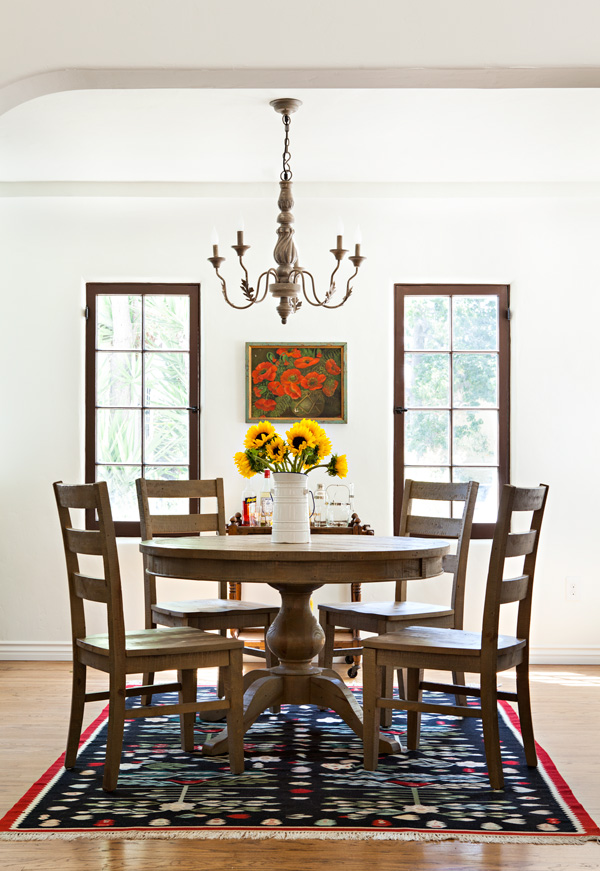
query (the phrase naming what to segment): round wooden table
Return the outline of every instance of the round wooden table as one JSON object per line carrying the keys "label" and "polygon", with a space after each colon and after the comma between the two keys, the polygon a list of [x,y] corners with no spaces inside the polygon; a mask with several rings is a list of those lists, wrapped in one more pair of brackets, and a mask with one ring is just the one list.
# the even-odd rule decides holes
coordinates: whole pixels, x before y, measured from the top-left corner
{"label": "round wooden table", "polygon": [[[436,577],[442,573],[442,558],[450,549],[444,540],[388,537],[319,535],[306,544],[274,544],[268,536],[229,536],[158,538],[140,543],[140,551],[146,555],[148,572],[159,577],[201,580],[255,582],[268,584],[281,592],[282,606],[267,635],[268,644],[281,663],[275,668],[253,670],[245,675],[244,730],[247,731],[260,714],[268,708],[282,704],[310,704],[333,709],[362,738],[362,710],[340,676],[335,671],[318,667],[312,661],[324,644],[324,633],[309,607],[312,593],[325,584],[371,583]],[[205,742],[203,753],[210,755],[222,754],[227,750],[227,735],[225,729]],[[394,753],[400,751],[400,745],[383,734],[380,740],[380,752]]]}

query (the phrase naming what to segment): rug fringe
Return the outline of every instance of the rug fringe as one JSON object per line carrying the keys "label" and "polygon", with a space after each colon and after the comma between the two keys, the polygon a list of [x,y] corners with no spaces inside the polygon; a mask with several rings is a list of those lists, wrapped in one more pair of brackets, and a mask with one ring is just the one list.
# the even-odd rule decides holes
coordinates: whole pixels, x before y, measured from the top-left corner
{"label": "rug fringe", "polygon": [[163,831],[81,832],[0,832],[0,841],[77,840],[135,840],[158,839],[174,840],[178,839],[241,840],[245,839],[256,840],[341,840],[364,841],[420,841],[429,842],[456,841],[473,844],[492,843],[553,844],[574,844],[581,845],[587,842],[600,842],[600,837],[593,835],[574,835],[570,836],[556,835],[523,835],[471,833],[467,834],[447,832],[395,832],[379,831],[375,832],[347,831],[275,831],[229,830],[225,831],[205,830],[180,830],[171,832]]}

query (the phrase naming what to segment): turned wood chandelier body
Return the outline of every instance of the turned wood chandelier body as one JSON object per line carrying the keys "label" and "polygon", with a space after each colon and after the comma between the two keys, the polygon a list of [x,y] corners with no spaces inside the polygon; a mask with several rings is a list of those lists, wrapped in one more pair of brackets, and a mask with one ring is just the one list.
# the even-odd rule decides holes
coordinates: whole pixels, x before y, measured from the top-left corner
{"label": "turned wood chandelier body", "polygon": [[286,98],[272,101],[270,105],[282,116],[285,132],[283,159],[283,169],[280,175],[279,207],[277,241],[274,250],[274,260],[277,265],[260,274],[255,289],[250,286],[247,271],[243,261],[244,254],[251,247],[244,244],[243,231],[237,231],[237,244],[231,246],[237,255],[244,274],[241,284],[243,294],[247,300],[246,304],[237,305],[229,300],[225,278],[218,271],[225,258],[219,256],[217,243],[213,245],[213,256],[209,258],[221,283],[224,300],[235,309],[245,309],[263,301],[269,293],[279,301],[277,310],[284,325],[289,315],[300,309],[302,294],[310,305],[332,309],[341,307],[352,294],[352,283],[364,258],[360,253],[360,243],[355,244],[355,252],[349,259],[354,267],[354,271],[346,283],[346,288],[343,298],[338,302],[330,302],[336,290],[335,278],[343,258],[348,252],[343,248],[342,235],[337,236],[336,248],[330,249],[336,261],[324,299],[318,296],[313,275],[299,264],[297,251],[294,243],[293,214],[292,173],[290,167],[289,132],[292,114],[302,105],[300,100]]}

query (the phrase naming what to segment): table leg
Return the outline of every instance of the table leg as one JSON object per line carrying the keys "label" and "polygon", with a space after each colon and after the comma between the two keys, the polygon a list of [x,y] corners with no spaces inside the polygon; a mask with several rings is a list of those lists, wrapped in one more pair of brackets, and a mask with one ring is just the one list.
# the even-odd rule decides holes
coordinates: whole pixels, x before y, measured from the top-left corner
{"label": "table leg", "polygon": [[[312,661],[324,645],[324,632],[310,610],[310,596],[321,584],[312,583],[273,585],[281,593],[282,606],[276,618],[269,628],[267,637],[270,648],[279,660],[279,665],[267,671],[254,670],[245,676],[244,712],[244,731],[248,730],[261,713],[271,706],[282,704],[310,704],[333,709],[360,738],[363,732],[362,710],[353,695],[336,672],[316,666]],[[227,752],[227,733],[224,729],[204,743],[203,754],[218,755]],[[401,745],[390,737],[381,735],[379,749],[383,753],[401,753]]]}

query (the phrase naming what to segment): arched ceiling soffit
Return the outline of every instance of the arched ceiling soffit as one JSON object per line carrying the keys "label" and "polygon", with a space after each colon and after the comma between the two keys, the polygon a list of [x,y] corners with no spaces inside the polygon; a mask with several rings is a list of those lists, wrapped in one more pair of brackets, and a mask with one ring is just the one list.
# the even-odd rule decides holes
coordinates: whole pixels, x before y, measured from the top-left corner
{"label": "arched ceiling soffit", "polygon": [[46,95],[68,91],[103,89],[186,89],[221,88],[226,89],[291,88],[367,89],[371,88],[502,89],[577,88],[600,88],[600,67],[543,68],[539,67],[479,68],[422,68],[343,69],[135,69],[64,69],[45,72],[19,79],[0,89],[0,115],[21,104]]}

